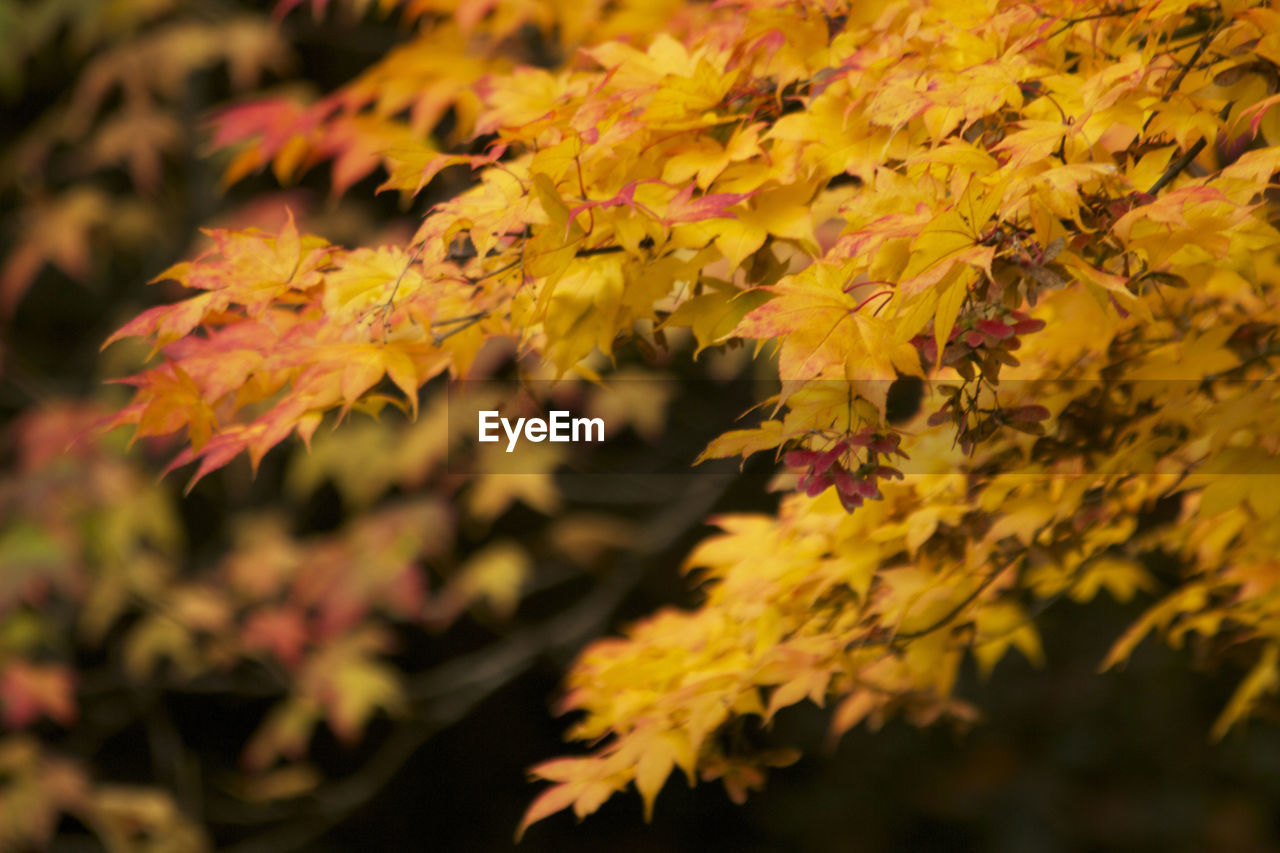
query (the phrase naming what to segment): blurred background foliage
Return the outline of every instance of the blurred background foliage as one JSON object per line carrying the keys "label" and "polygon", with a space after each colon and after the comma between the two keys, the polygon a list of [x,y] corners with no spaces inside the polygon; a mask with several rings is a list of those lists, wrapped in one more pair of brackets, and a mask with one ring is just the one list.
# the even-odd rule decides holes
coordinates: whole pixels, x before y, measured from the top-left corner
{"label": "blurred background foliage", "polygon": [[[277,228],[292,210],[306,230],[355,245],[403,240],[426,205],[466,185],[465,169],[447,173],[413,209],[376,190],[383,178],[376,152],[403,134],[448,149],[469,120],[467,88],[488,69],[518,63],[554,65],[581,43],[606,37],[620,15],[666,16],[674,4],[371,2],[284,4],[166,0],[0,0],[0,96],[4,103],[0,177],[0,734],[0,850],[504,849],[533,792],[525,768],[559,752],[566,722],[551,711],[561,673],[581,645],[661,606],[697,600],[676,568],[711,512],[772,509],[765,461],[683,475],[559,473],[550,454],[541,472],[513,474],[481,459],[464,476],[444,463],[454,435],[442,387],[427,386],[416,422],[390,409],[375,420],[356,414],[336,430],[268,456],[255,478],[242,458],[182,495],[175,477],[158,478],[174,447],[92,429],[125,395],[105,381],[137,367],[147,353],[99,344],[128,317],[175,294],[143,283],[203,247],[202,225]],[[876,734],[859,729],[824,751],[826,716],[807,705],[782,712],[774,730],[743,734],[812,748],[741,808],[718,788],[671,782],[648,826],[636,797],[616,799],[579,827],[562,814],[530,830],[525,850],[1280,850],[1280,732],[1255,723],[1211,747],[1205,737],[1235,683],[1197,669],[1194,653],[1144,645],[1124,673],[1095,674],[1111,640],[1147,606],[1099,599],[1062,617],[1060,603],[1040,620],[1050,667],[1040,671],[1011,656],[987,680],[968,670],[959,689],[987,714],[967,732],[891,725]],[[625,435],[585,468],[638,470],[696,456],[706,438],[689,425],[722,423],[753,400],[741,352],[694,362],[629,347],[618,360],[636,376],[665,376],[664,391],[613,404]],[[258,104],[256,125],[209,124],[229,104]],[[308,136],[308,120],[319,114],[343,118]]]}

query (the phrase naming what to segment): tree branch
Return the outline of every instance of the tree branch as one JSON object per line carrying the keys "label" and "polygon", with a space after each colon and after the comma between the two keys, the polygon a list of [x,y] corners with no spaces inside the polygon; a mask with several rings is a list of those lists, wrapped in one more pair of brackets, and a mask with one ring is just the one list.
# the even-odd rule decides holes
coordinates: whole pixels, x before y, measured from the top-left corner
{"label": "tree branch", "polygon": [[[486,698],[522,673],[544,654],[573,649],[600,633],[607,625],[617,606],[643,575],[646,560],[660,555],[699,524],[738,475],[702,477],[682,497],[648,518],[636,537],[644,545],[580,601],[543,623],[517,631],[486,648],[443,664],[410,680],[408,695],[419,704],[413,719],[399,726],[357,773],[311,794],[305,808],[292,807],[289,822],[227,848],[227,853],[285,853],[305,847],[351,815],[386,786],[419,746],[433,735],[460,720]],[[261,819],[214,821],[230,823],[267,822],[284,819],[280,803],[268,805]]]}
{"label": "tree branch", "polygon": [[996,578],[1013,564],[1007,564],[996,568],[990,572],[975,589],[949,611],[933,623],[922,629],[909,632],[898,632],[893,635],[891,641],[916,639],[932,633],[946,626],[971,604],[994,582]]}
{"label": "tree branch", "polygon": [[1055,38],[1080,23],[1084,22],[1112,17],[1120,17],[1128,15],[1135,14],[1140,10],[1136,8],[1121,8],[1083,16],[1065,21],[1061,27],[1048,36],[1049,39]]}
{"label": "tree branch", "polygon": [[[1150,188],[1146,193],[1153,195],[1168,184],[1190,164],[1207,145],[1207,138],[1203,137],[1186,152],[1171,164],[1156,182]],[[1234,105],[1234,101],[1225,105],[1219,114],[1219,119],[1225,119]]]}
{"label": "tree branch", "polygon": [[945,614],[924,628],[908,632],[895,632],[888,636],[871,637],[852,641],[844,646],[846,651],[854,649],[880,646],[891,647],[899,640],[911,640],[926,636],[948,625],[971,604],[994,582],[996,578],[1013,564],[1009,563],[998,567],[987,574],[977,587]]}

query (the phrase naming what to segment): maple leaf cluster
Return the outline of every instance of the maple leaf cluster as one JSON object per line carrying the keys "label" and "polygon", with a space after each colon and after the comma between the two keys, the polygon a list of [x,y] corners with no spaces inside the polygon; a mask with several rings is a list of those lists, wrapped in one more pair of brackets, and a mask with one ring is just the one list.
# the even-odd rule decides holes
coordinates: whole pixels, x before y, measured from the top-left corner
{"label": "maple leaf cluster", "polygon": [[[21,88],[29,59],[64,50],[89,56],[65,97],[43,105],[39,118],[18,129],[0,150],[0,188],[13,203],[0,224],[14,243],[0,268],[0,319],[9,323],[23,296],[46,265],[83,282],[99,269],[104,246],[125,247],[136,253],[169,228],[157,199],[167,174],[195,140],[182,115],[184,93],[190,79],[222,69],[236,91],[245,91],[289,63],[290,53],[280,33],[263,18],[249,14],[218,15],[203,21],[172,16],[169,3],[126,2],[80,7],[71,3],[43,2],[38,10],[4,8],[0,37],[0,84],[9,96]],[[128,191],[121,193],[115,172],[123,174]],[[69,44],[58,43],[65,33]]]}
{"label": "maple leaf cluster", "polygon": [[[563,808],[584,816],[633,783],[649,809],[671,772],[720,779],[737,799],[790,756],[741,748],[729,734],[736,719],[763,720],[805,699],[833,707],[832,734],[900,715],[920,724],[973,720],[977,711],[953,691],[967,657],[988,674],[1009,650],[1042,660],[1035,616],[1062,597],[1085,602],[1104,589],[1119,600],[1159,588],[1147,562],[1171,554],[1178,566],[1161,599],[1118,641],[1103,667],[1120,665],[1143,637],[1250,649],[1251,669],[1213,731],[1216,736],[1251,713],[1280,685],[1278,397],[1274,381],[1279,235],[1271,190],[1280,164],[1280,15],[1262,3],[1152,2],[1133,9],[1086,2],[863,3],[738,0],[708,4],[467,4],[434,18],[409,5],[422,34],[344,89],[313,105],[241,105],[219,118],[218,144],[236,146],[229,181],[270,163],[282,179],[330,157],[338,193],[381,166],[387,189],[431,204],[408,244],[346,249],[298,231],[215,230],[213,250],[164,274],[199,293],[140,315],[115,335],[148,337],[164,360],[132,378],[133,400],[110,421],[144,437],[186,432],[175,466],[195,462],[197,480],[247,452],[254,464],[292,433],[309,442],[327,413],[397,404],[416,413],[420,387],[437,377],[481,378],[494,369],[485,347],[507,347],[529,371],[594,378],[630,346],[656,352],[685,329],[700,352],[754,340],[780,383],[769,418],[713,440],[702,459],[775,452],[784,496],[776,515],[729,515],[689,559],[706,597],[696,609],[663,611],[587,648],[569,673],[564,708],[581,713],[570,734],[596,751],[533,768],[552,785],[533,804],[519,830]],[[564,56],[541,64],[503,64],[501,47],[522,24],[562,33]],[[888,387],[905,375],[929,387],[927,413],[904,424],[889,420]],[[341,686],[311,692],[340,730],[356,729],[368,709],[341,707]],[[287,662],[302,643],[265,615],[259,644]],[[452,179],[465,187],[442,201],[434,191]],[[908,472],[883,464],[891,455],[910,460]]]}

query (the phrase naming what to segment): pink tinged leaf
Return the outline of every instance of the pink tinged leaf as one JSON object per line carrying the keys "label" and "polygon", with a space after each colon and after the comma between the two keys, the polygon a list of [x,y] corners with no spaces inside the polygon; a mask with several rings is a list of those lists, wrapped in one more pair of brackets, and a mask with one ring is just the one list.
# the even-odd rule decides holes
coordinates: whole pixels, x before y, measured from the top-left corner
{"label": "pink tinged leaf", "polygon": [[118,340],[129,337],[155,336],[159,345],[186,336],[200,324],[212,307],[214,293],[204,293],[172,305],[160,306],[146,310],[112,334],[102,345],[101,350]]}
{"label": "pink tinged leaf", "polygon": [[876,694],[869,690],[861,689],[845,698],[838,707],[832,719],[832,737],[839,737],[855,726],[871,713],[880,703]]}
{"label": "pink tinged leaf", "polygon": [[579,786],[569,783],[556,785],[540,794],[529,807],[517,828],[515,834],[515,839],[518,843],[527,829],[532,824],[573,805],[577,797],[577,790]]}
{"label": "pink tinged leaf", "polygon": [[377,352],[360,352],[349,362],[343,370],[340,382],[340,387],[343,399],[348,403],[353,403],[381,379],[385,371],[385,367]]}
{"label": "pink tinged leaf", "polygon": [[388,347],[382,350],[382,355],[387,375],[391,380],[404,394],[416,419],[417,414],[419,378],[416,367],[412,359],[400,349],[393,347]]}
{"label": "pink tinged leaf", "polygon": [[263,98],[216,113],[211,122],[215,129],[212,142],[214,148],[221,149],[249,139],[261,138],[260,158],[263,164],[286,145],[290,140],[309,133],[325,120],[338,105],[335,101],[304,105],[288,98]]}
{"label": "pink tinged leaf", "polygon": [[556,782],[566,782],[571,781],[576,777],[589,773],[589,768],[596,762],[592,758],[563,758],[550,760],[537,765],[529,770],[529,777]]}
{"label": "pink tinged leaf", "polygon": [[637,185],[648,181],[634,181],[627,184],[613,198],[596,201],[587,201],[571,209],[568,218],[568,222],[572,223],[581,212],[588,209],[597,207],[606,209],[620,206],[635,207],[634,195]]}
{"label": "pink tinged leaf", "polygon": [[344,195],[350,187],[373,172],[381,163],[379,158],[354,148],[345,148],[334,158],[331,170],[331,188],[330,195],[335,199]]}
{"label": "pink tinged leaf", "polygon": [[292,281],[297,272],[301,258],[301,241],[292,210],[286,207],[286,223],[274,240],[274,247],[278,257],[291,267],[288,281]]}
{"label": "pink tinged leaf", "polygon": [[[414,193],[419,192],[432,181],[438,173],[448,167],[456,165],[469,164],[473,170],[480,167],[491,163],[498,158],[505,149],[501,147],[496,155],[492,153],[484,155],[439,154],[428,159],[421,172]],[[401,190],[405,188],[398,185],[395,178],[390,178],[377,188],[377,193],[389,189]]]}
{"label": "pink tinged leaf", "polygon": [[715,218],[737,218],[727,209],[750,197],[751,193],[718,193],[704,195],[696,199],[692,199],[694,185],[688,184],[670,202],[664,223],[669,225],[678,223],[698,221]]}
{"label": "pink tinged leaf", "polygon": [[247,618],[242,633],[242,641],[247,648],[268,651],[287,667],[291,669],[299,663],[308,640],[308,633],[305,621],[300,611],[291,606],[256,611]]}
{"label": "pink tinged leaf", "polygon": [[55,665],[39,665],[20,660],[12,660],[0,675],[0,701],[3,705],[3,718],[5,726],[10,729],[24,728],[43,716],[63,725],[71,724],[76,716],[73,675],[64,667]]}
{"label": "pink tinged leaf", "polygon": [[[273,12],[273,18],[277,21],[281,20],[293,10],[302,4],[305,0],[279,0]],[[327,8],[329,0],[311,0],[311,8],[314,19],[318,21],[322,19]]]}
{"label": "pink tinged leaf", "polygon": [[411,621],[424,611],[427,604],[427,588],[422,569],[416,565],[409,565],[388,586],[385,593],[385,606],[391,614],[407,621]]}
{"label": "pink tinged leaf", "polygon": [[985,342],[985,337],[979,332],[975,330],[969,330],[964,333],[963,340],[968,346],[975,348],[982,346]]}
{"label": "pink tinged leaf", "polygon": [[277,407],[249,426],[250,437],[246,444],[246,448],[249,454],[252,471],[256,475],[261,461],[270,450],[282,441],[299,426],[306,413],[305,405],[297,400]]}
{"label": "pink tinged leaf", "polygon": [[[245,442],[239,433],[216,435],[201,449],[199,456],[200,461],[195,473],[184,489],[184,495],[189,495],[197,483],[210,473],[227,465],[245,449]],[[188,451],[184,451],[170,465],[166,471],[186,464],[195,458],[195,454],[187,456]]]}
{"label": "pink tinged leaf", "polygon": [[311,447],[311,440],[316,430],[323,419],[323,413],[318,411],[313,411],[305,414],[300,417],[296,428],[299,436],[301,437],[307,450],[310,451]]}
{"label": "pink tinged leaf", "polygon": [[608,782],[596,780],[581,786],[581,790],[573,805],[574,815],[580,819],[594,812],[616,791],[616,787]]}
{"label": "pink tinged leaf", "polygon": [[273,17],[277,20],[282,19],[303,2],[303,0],[279,0],[273,12]]}
{"label": "pink tinged leaf", "polygon": [[1250,125],[1252,136],[1257,137],[1261,123],[1269,109],[1280,102],[1280,93],[1267,98],[1255,104],[1246,110],[1241,114],[1241,118],[1250,117]]}
{"label": "pink tinged leaf", "polygon": [[766,54],[773,54],[783,46],[786,42],[786,34],[779,29],[774,28],[770,30],[754,42],[749,49],[763,49]]}

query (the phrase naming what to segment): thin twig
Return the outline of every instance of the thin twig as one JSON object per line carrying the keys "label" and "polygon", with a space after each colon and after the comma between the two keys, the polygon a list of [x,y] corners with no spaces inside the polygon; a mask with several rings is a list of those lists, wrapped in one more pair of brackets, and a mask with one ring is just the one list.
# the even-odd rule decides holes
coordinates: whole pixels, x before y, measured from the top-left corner
{"label": "thin twig", "polygon": [[998,567],[989,573],[973,591],[941,617],[924,628],[908,632],[894,632],[888,636],[869,637],[848,642],[844,647],[847,651],[859,648],[878,647],[892,647],[900,640],[912,640],[928,635],[948,625],[1003,573],[1011,564]]}
{"label": "thin twig", "polygon": [[383,307],[381,320],[385,331],[386,322],[392,309],[394,299],[398,292],[398,289],[403,279],[411,267],[419,258],[426,244],[425,241],[420,243],[395,280],[392,291]]}
{"label": "thin twig", "polygon": [[429,327],[433,328],[460,323],[472,322],[477,319],[482,318],[488,314],[488,312],[483,311],[443,320],[432,321]]}
{"label": "thin twig", "polygon": [[[1161,97],[1161,102],[1167,102],[1170,96],[1177,91],[1186,76],[1202,55],[1216,34],[1216,30],[1211,29],[1203,35],[1195,51],[1186,64],[1182,65],[1181,70]],[[1145,132],[1157,114],[1153,111],[1144,124],[1142,130]]]}
{"label": "thin twig", "polygon": [[477,284],[484,280],[501,274],[521,264],[524,258],[517,258],[513,261],[485,274],[473,277],[469,276],[464,276],[465,279],[473,284]]}
{"label": "thin twig", "polygon": [[451,337],[464,331],[477,323],[481,320],[489,316],[489,312],[480,312],[463,321],[460,324],[446,332],[438,333],[432,332],[432,336],[434,343],[438,346]]}
{"label": "thin twig", "polygon": [[585,257],[612,254],[625,251],[625,248],[621,246],[604,246],[579,250],[574,257]]}
{"label": "thin twig", "polygon": [[1092,20],[1129,15],[1137,13],[1140,10],[1136,8],[1122,8],[1120,9],[1097,13],[1069,20],[1063,23],[1062,27],[1049,35],[1047,39],[1052,39],[1065,32],[1078,24]]}
{"label": "thin twig", "polygon": [[1184,170],[1206,146],[1207,140],[1203,137],[1186,152],[1171,164],[1156,182],[1147,191],[1148,195],[1153,195],[1168,184]]}

